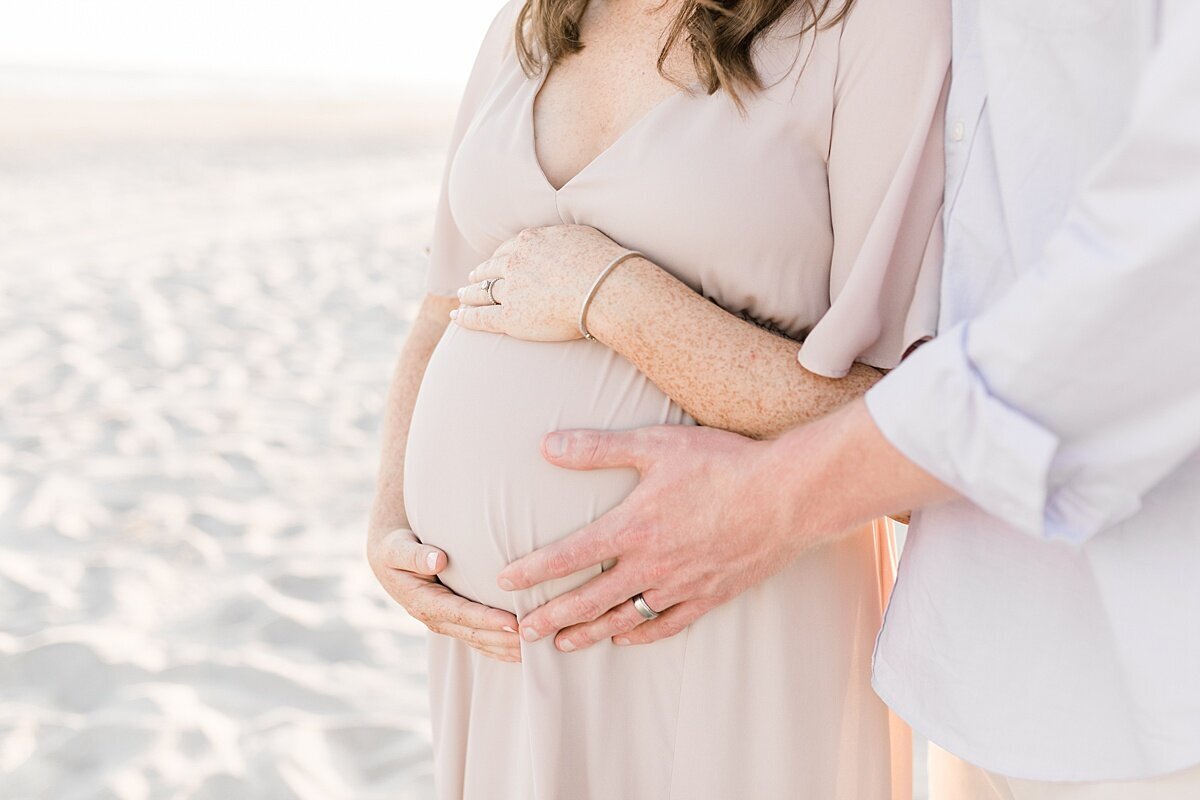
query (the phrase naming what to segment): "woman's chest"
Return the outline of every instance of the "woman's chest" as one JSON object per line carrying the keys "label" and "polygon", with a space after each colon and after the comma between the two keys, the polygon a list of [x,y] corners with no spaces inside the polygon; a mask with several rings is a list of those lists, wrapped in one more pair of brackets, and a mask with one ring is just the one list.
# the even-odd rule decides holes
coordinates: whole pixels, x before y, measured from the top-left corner
{"label": "woman's chest", "polygon": [[[531,112],[535,154],[544,175],[553,187],[562,187],[638,123],[639,119],[667,98],[687,88],[699,86],[690,48],[677,46],[662,54],[661,15],[631,14],[623,25],[597,20],[584,48],[559,60],[538,79]],[[662,56],[661,68],[655,68]]]}
{"label": "woman's chest", "polygon": [[527,79],[514,64],[504,72],[473,121],[454,158],[450,176],[450,204],[462,234],[480,253],[487,253],[523,228],[568,223],[594,226],[626,247],[639,249],[693,288],[733,311],[746,312],[798,335],[815,322],[828,306],[828,269],[832,243],[826,164],[832,115],[832,91],[821,90],[826,76],[810,62],[797,78],[786,76],[748,100],[744,113],[724,94],[708,95],[679,90],[666,93],[605,140],[580,142],[562,172],[544,170],[537,139],[536,100],[544,78]]}

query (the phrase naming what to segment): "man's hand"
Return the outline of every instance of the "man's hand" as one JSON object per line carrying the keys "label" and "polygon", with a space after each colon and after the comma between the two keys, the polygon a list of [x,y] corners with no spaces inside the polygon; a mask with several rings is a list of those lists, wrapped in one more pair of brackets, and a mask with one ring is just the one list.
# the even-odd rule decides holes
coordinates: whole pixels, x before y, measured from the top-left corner
{"label": "man's hand", "polygon": [[[625,432],[574,431],[551,434],[543,440],[543,456],[553,464],[572,469],[634,467],[642,480],[622,504],[573,535],[514,562],[499,574],[499,585],[506,590],[523,589],[551,579],[560,578],[615,558],[616,564],[581,587],[554,599],[524,617],[520,633],[529,642],[560,631],[555,641],[560,650],[575,651],[611,636],[616,644],[641,644],[672,636],[711,609],[775,573],[816,540],[796,520],[797,497],[786,497],[787,484],[776,471],[774,445],[707,427],[661,426]],[[629,599],[640,593],[659,617],[647,622]]]}
{"label": "man's hand", "polygon": [[[796,428],[777,440],[765,443],[707,427],[663,426],[625,432],[574,431],[551,434],[543,440],[543,454],[552,464],[573,469],[635,467],[642,481],[620,505],[576,533],[510,564],[497,578],[502,590],[522,589],[615,559],[617,563],[575,590],[554,599],[524,617],[520,634],[530,642],[557,632],[556,643],[562,651],[578,650],[610,636],[616,644],[648,643],[678,633],[703,614],[777,572],[805,550],[847,534],[859,524],[900,509],[924,507],[956,496],[952,490],[908,460],[885,439],[870,417],[865,402],[858,400],[818,421]],[[646,622],[630,600],[640,592],[659,617]]]}
{"label": "man's hand", "polygon": [[372,532],[368,538],[368,560],[375,575],[388,594],[412,616],[436,633],[459,639],[484,654],[502,661],[520,662],[520,643],[516,632],[517,620],[511,613],[467,600],[437,581],[435,575],[447,566],[447,557],[443,551],[420,543],[411,531],[403,528],[384,532]]}

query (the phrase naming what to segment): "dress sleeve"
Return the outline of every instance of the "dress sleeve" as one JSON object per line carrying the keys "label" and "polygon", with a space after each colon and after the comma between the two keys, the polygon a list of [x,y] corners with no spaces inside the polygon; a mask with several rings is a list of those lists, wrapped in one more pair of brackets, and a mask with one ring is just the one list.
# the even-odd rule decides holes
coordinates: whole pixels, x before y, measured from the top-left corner
{"label": "dress sleeve", "polygon": [[516,12],[520,4],[514,1],[505,4],[493,21],[483,41],[469,78],[458,110],[443,174],[434,225],[425,290],[430,294],[452,297],[458,288],[466,283],[466,274],[492,254],[475,251],[461,233],[451,213],[448,193],[450,171],[460,144],[482,102],[493,85],[514,37]]}
{"label": "dress sleeve", "polygon": [[856,360],[885,370],[896,366],[909,347],[936,331],[942,248],[941,214],[944,176],[943,126],[950,57],[950,12],[948,0],[859,0],[842,23],[828,161],[828,178],[834,243],[830,275],[830,308],[806,338],[798,359],[807,370],[830,377],[843,377]]}

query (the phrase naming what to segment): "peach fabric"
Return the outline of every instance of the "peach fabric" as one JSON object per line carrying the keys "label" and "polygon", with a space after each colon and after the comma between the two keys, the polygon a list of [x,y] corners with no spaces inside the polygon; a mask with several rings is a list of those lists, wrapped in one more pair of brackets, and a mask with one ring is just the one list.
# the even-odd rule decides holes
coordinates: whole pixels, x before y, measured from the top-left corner
{"label": "peach fabric", "polygon": [[[795,13],[762,38],[756,57],[768,87],[749,98],[744,116],[726,96],[680,92],[659,103],[559,191],[550,186],[535,159],[532,105],[541,80],[523,75],[510,46],[515,2],[501,12],[484,43],[462,105],[436,222],[428,287],[431,293],[451,295],[476,265],[521,228],[566,223],[592,224],[625,246],[638,249],[713,302],[804,341],[799,357],[808,369],[836,378],[858,360],[889,369],[913,342],[932,333],[937,304],[942,176],[941,127],[949,54],[948,6],[945,0],[860,0],[845,22],[798,39]],[[437,780],[440,798],[719,800],[738,797],[856,800],[907,796],[909,785],[893,785],[892,723],[870,686],[871,654],[882,616],[877,542],[870,524],[855,535],[799,558],[774,577],[707,615],[680,635],[645,647],[619,648],[607,642],[568,656],[546,641],[524,646],[521,665],[493,662],[451,638],[430,639],[430,676]],[[405,503],[416,535],[450,554],[443,582],[465,597],[522,614],[601,572],[599,567],[521,593],[500,592],[494,577],[508,561],[573,532],[616,505],[637,483],[632,470],[574,472],[553,468],[539,456],[539,439],[550,430],[573,427],[616,429],[695,421],[622,356],[595,342],[537,343],[450,326],[428,364],[413,416],[406,460]]]}
{"label": "peach fabric", "polygon": [[1094,782],[1046,782],[1010,778],[981,769],[931,744],[929,754],[930,800],[1191,800],[1200,797],[1200,767],[1142,780]]}
{"label": "peach fabric", "polygon": [[[887,518],[872,521],[872,536],[876,553],[875,567],[879,582],[878,593],[881,615],[885,614],[897,574],[899,551],[896,527],[899,523]],[[913,779],[912,760],[912,732],[908,725],[897,715],[889,709],[888,715],[892,776],[892,800],[906,800],[910,798]]]}

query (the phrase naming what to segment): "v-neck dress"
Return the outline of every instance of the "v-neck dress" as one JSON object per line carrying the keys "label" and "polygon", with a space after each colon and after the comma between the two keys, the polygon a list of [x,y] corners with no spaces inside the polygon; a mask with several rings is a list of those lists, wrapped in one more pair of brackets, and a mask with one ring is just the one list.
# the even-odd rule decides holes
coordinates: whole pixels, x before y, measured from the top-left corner
{"label": "v-neck dress", "polygon": [[[542,80],[524,75],[511,46],[517,1],[501,10],[481,49],[460,110],[435,226],[427,290],[450,297],[470,270],[522,228],[572,223],[594,226],[622,245],[636,249],[722,307],[796,339],[800,363],[815,373],[840,378],[856,360],[890,369],[911,344],[934,333],[939,277],[943,106],[949,59],[948,0],[859,0],[844,22],[797,37],[801,13],[795,9],[759,40],[755,56],[767,88],[746,97],[743,114],[727,95],[680,92],[661,101],[558,191],[548,182],[534,154],[533,102]],[[430,679],[437,787],[441,800],[718,800],[791,798],[870,800],[907,796],[909,786],[894,784],[889,716],[870,686],[871,652],[881,621],[877,551],[869,529],[799,558],[774,577],[705,616],[679,635],[651,645],[619,648],[608,642],[565,655],[548,640],[522,646],[522,664],[499,663],[446,636],[430,638]],[[599,567],[519,593],[501,592],[495,578],[505,564],[582,527],[621,501],[637,483],[632,470],[567,471],[547,464],[538,451],[543,434],[561,428],[625,429],[661,423],[696,423],[627,359],[597,342],[537,343],[450,325],[428,363],[411,422],[405,468],[405,507],[416,535],[450,555],[441,581],[467,598],[522,615],[599,573]]]}

